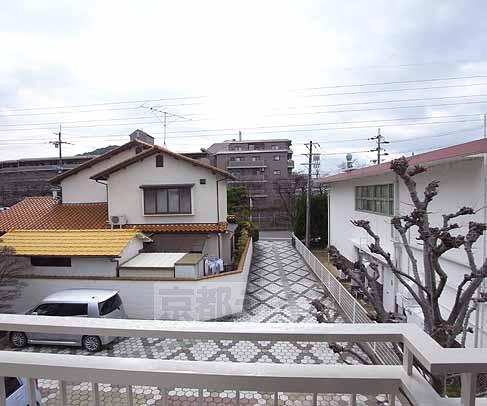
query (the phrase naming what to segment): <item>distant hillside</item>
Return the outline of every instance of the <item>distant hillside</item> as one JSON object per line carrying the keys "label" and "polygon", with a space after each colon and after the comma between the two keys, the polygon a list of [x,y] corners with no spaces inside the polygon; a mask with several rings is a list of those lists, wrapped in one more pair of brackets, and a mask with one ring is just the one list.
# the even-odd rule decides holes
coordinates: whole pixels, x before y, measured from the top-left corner
{"label": "distant hillside", "polygon": [[77,156],[82,156],[97,155],[101,155],[110,151],[118,147],[118,145],[110,145],[110,146],[99,148],[96,149],[92,151],[87,152],[80,154],[75,155]]}

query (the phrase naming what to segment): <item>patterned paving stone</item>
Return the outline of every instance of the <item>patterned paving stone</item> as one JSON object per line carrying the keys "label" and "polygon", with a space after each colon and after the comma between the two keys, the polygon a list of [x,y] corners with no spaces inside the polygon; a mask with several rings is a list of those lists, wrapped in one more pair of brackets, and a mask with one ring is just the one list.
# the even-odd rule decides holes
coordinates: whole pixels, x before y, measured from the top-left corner
{"label": "patterned paving stone", "polygon": [[[333,306],[323,287],[289,242],[284,240],[266,240],[255,243],[252,267],[250,271],[243,312],[220,321],[237,322],[287,323],[291,322],[316,323],[309,303],[314,299],[319,299],[326,305]],[[330,350],[327,343],[220,341],[185,340],[135,337],[118,339],[99,353],[91,354],[79,348],[48,346],[30,346],[22,351],[103,356],[167,359],[213,361],[267,363],[300,364],[332,364],[340,362],[337,355]],[[183,406],[198,405],[198,390],[189,388],[171,388],[165,393],[161,388],[133,386],[134,405],[164,405]],[[240,396],[240,405],[274,405],[274,393],[241,392],[237,395],[236,391],[211,392],[204,390],[203,395],[203,404],[208,406],[237,405],[236,397]],[[99,389],[101,405],[121,405],[127,402],[127,388],[100,383]],[[67,388],[69,404],[78,405],[93,404],[91,383],[70,383]],[[39,384],[45,405],[60,405],[58,381],[40,379]],[[281,406],[312,406],[312,394],[279,393],[277,404]],[[318,394],[317,404],[321,406],[340,406],[349,404],[349,395],[331,394]],[[358,405],[376,406],[381,399],[359,396],[357,400]],[[339,316],[337,322],[343,321]]]}

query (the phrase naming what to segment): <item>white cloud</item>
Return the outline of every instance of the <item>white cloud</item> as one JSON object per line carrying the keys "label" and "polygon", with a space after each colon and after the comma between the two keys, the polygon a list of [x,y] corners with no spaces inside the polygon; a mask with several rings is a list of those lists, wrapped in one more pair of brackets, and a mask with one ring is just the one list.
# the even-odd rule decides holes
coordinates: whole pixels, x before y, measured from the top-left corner
{"label": "white cloud", "polygon": [[[360,151],[371,147],[366,138],[374,135],[381,121],[355,125],[369,128],[282,132],[277,131],[303,128],[350,127],[354,125],[325,124],[427,116],[478,113],[487,107],[481,104],[441,107],[338,113],[302,114],[335,109],[331,107],[311,107],[329,104],[487,93],[487,86],[319,97],[304,97],[311,95],[378,89],[382,87],[359,87],[305,91],[296,89],[337,84],[381,82],[482,74],[486,66],[483,22],[486,16],[480,1],[469,2],[468,6],[454,1],[316,1],[190,1],[166,2],[96,1],[62,1],[41,2],[33,1],[12,2],[3,7],[0,19],[0,113],[11,114],[10,107],[53,106],[204,95],[203,99],[175,100],[150,104],[194,119],[171,123],[168,128],[170,147],[180,150],[195,150],[236,134],[238,128],[245,128],[244,137],[290,137],[297,155],[305,151],[303,143],[310,139],[319,140],[325,152]],[[137,110],[136,102],[131,110],[81,112],[73,107],[69,113],[33,116],[0,117],[0,159],[56,154],[48,142],[59,121],[64,123],[66,138],[76,144],[65,148],[67,155],[104,145],[123,142],[124,138],[111,136],[127,134],[138,126],[160,137],[161,125],[148,110]],[[423,137],[423,147],[461,141],[475,135],[445,137],[428,141],[427,135],[476,126],[471,122],[431,126],[383,126],[383,133],[392,140],[407,137]],[[132,125],[107,127],[90,120],[147,117],[123,121]],[[392,151],[399,153],[417,147],[413,142],[389,146]],[[440,86],[442,82],[387,86],[391,88]],[[334,155],[322,160],[327,170],[343,159]],[[438,104],[442,101],[380,104],[375,106]],[[19,123],[31,128],[33,123],[54,123],[38,126],[38,131],[20,131]],[[225,128],[230,130],[196,133],[190,131]],[[369,160],[371,154],[357,153],[360,159]],[[472,79],[470,83],[487,83],[487,79]],[[362,139],[350,143],[345,139]]]}

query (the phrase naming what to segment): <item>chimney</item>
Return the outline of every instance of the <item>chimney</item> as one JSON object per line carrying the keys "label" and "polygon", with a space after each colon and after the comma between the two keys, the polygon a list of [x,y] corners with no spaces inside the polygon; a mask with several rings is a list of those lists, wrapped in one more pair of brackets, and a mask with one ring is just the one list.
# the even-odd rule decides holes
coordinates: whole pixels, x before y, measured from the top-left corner
{"label": "chimney", "polygon": [[242,139],[242,131],[239,131],[239,140],[241,143]]}
{"label": "chimney", "polygon": [[151,136],[145,132],[139,129],[137,129],[129,135],[130,139],[130,141],[134,141],[136,140],[152,145],[154,145],[154,137]]}

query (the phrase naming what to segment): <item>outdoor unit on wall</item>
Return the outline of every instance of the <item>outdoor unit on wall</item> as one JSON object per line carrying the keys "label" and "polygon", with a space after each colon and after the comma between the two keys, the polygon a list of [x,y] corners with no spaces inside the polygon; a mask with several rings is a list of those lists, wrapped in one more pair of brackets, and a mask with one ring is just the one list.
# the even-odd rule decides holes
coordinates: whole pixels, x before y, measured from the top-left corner
{"label": "outdoor unit on wall", "polygon": [[117,226],[121,227],[122,225],[127,224],[127,220],[126,216],[122,215],[112,215],[114,216],[110,216],[110,223],[112,227]]}

